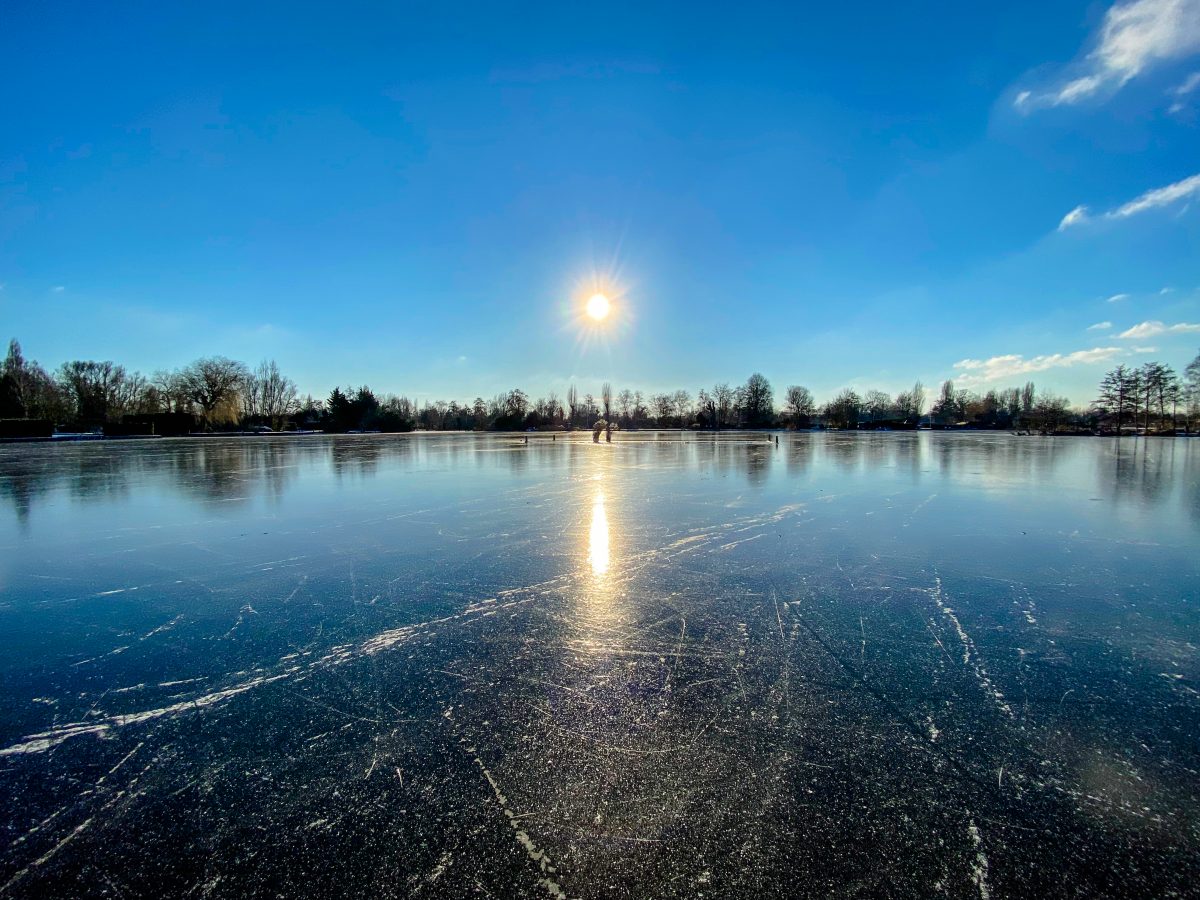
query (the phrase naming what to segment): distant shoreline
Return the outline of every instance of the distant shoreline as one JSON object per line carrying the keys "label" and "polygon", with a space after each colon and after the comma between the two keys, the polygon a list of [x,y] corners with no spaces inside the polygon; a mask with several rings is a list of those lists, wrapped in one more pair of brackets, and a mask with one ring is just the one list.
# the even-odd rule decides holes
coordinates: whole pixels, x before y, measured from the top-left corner
{"label": "distant shoreline", "polygon": [[[107,442],[135,442],[169,440],[251,439],[325,437],[387,437],[472,435],[532,438],[542,442],[560,435],[569,438],[576,435],[590,439],[590,432],[579,429],[571,431],[515,431],[434,430],[334,432],[319,430],[265,432],[245,431],[223,432],[201,432],[179,435],[105,435],[101,433],[68,433],[50,436],[0,437],[0,445],[25,444],[69,444]],[[769,435],[837,434],[842,435],[868,435],[938,433],[1003,435],[1011,437],[1098,438],[1187,438],[1200,437],[1200,432],[1189,432],[1137,434],[1131,433],[1121,434],[1075,431],[1050,433],[1032,432],[1014,432],[1004,429],[964,428],[880,429],[787,429],[783,428],[743,429],[649,429],[625,429],[617,434],[670,434],[703,436],[764,434]]]}

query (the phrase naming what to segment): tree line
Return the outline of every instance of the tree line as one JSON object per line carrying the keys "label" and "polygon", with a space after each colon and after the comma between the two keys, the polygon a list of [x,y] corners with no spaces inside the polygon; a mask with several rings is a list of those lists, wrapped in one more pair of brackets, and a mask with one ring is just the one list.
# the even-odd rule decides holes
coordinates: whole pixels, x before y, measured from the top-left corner
{"label": "tree line", "polygon": [[109,361],[71,360],[51,372],[24,356],[19,343],[13,339],[0,370],[0,419],[35,419],[78,428],[91,428],[152,415],[188,415],[209,426],[247,422],[284,426],[297,409],[297,385],[281,373],[274,361],[265,361],[253,370],[240,362],[217,356],[199,359],[182,369],[156,372],[148,377]]}
{"label": "tree line", "polygon": [[1169,366],[1156,362],[1148,362],[1139,367],[1119,365],[1105,375],[1101,383],[1094,409],[1103,422],[1119,434],[1130,428],[1146,433],[1178,430],[1181,414],[1188,432],[1200,416],[1200,353],[1186,368],[1182,377]]}
{"label": "tree line", "polygon": [[822,405],[804,385],[788,385],[777,407],[773,385],[757,372],[740,385],[719,383],[695,392],[645,393],[604,384],[597,393],[581,393],[573,383],[562,398],[554,391],[534,399],[519,388],[471,401],[415,401],[403,395],[378,394],[368,386],[334,388],[327,398],[301,397],[295,383],[270,359],[254,367],[220,356],[201,358],[180,369],[159,371],[147,376],[108,361],[70,360],[51,372],[26,357],[14,339],[0,369],[0,419],[40,420],[62,429],[85,430],[139,422],[162,416],[183,417],[195,429],[215,431],[249,427],[337,431],[486,430],[636,428],[732,429],[773,427],[858,429],[960,427],[1049,431],[1137,427],[1145,430],[1175,428],[1181,415],[1188,429],[1200,416],[1200,354],[1179,377],[1169,366],[1150,362],[1138,368],[1119,366],[1103,378],[1097,401],[1087,409],[1073,409],[1065,398],[1038,391],[1033,384],[975,394],[945,380],[926,414],[926,390],[920,382],[894,396],[876,389],[860,393],[848,387]]}

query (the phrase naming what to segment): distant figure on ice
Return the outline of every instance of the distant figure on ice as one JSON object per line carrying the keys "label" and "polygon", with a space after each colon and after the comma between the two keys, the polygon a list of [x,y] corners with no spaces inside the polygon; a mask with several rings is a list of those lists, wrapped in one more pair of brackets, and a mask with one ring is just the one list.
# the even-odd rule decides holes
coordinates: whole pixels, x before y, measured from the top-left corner
{"label": "distant figure on ice", "polygon": [[598,419],[593,427],[593,442],[598,444],[600,433],[608,428],[608,441],[611,442],[611,429],[605,419]]}

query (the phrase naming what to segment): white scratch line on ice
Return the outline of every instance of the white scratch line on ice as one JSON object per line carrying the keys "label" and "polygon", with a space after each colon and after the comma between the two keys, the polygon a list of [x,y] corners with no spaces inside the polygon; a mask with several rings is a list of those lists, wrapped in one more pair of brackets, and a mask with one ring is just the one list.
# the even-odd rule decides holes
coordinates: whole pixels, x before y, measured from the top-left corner
{"label": "white scratch line on ice", "polygon": [[945,602],[942,581],[939,575],[935,575],[935,587],[926,591],[932,598],[943,616],[951,623],[959,638],[963,648],[962,663],[971,667],[980,683],[992,697],[1001,711],[1010,718],[1016,718],[1003,693],[993,683],[986,669],[981,663],[977,647],[963,627],[955,611]]}
{"label": "white scratch line on ice", "polygon": [[989,865],[987,857],[983,850],[981,833],[972,818],[968,824],[968,833],[976,852],[975,861],[972,867],[972,874],[981,900],[990,900],[991,894],[987,879]]}
{"label": "white scratch line on ice", "polygon": [[549,877],[557,871],[550,858],[546,852],[538,848],[527,832],[520,828],[519,816],[508,806],[508,802],[492,774],[478,755],[474,747],[468,746],[461,737],[460,742],[470,754],[491,787],[499,805],[507,817],[517,839],[525,849],[530,859],[537,864],[543,875],[539,882],[555,900],[567,900],[567,895],[556,881]]}
{"label": "white scratch line on ice", "polygon": [[25,742],[0,749],[0,756],[44,751],[60,744],[72,737],[88,734],[104,737],[113,729],[152,720],[173,714],[210,706],[247,691],[259,685],[289,677],[288,672],[277,676],[255,678],[234,687],[163,707],[134,713],[113,715],[94,723],[71,723],[28,736]]}

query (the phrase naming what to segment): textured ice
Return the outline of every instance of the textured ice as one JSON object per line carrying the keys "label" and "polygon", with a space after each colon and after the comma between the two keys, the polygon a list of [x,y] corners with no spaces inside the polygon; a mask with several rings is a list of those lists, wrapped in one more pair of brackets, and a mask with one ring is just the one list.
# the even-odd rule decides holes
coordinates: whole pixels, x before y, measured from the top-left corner
{"label": "textured ice", "polygon": [[359,436],[0,447],[0,896],[358,896],[483,897],[1108,896],[1192,894],[1200,874],[1200,627],[1200,444],[948,434],[725,436],[623,433],[612,445],[537,436]]}

